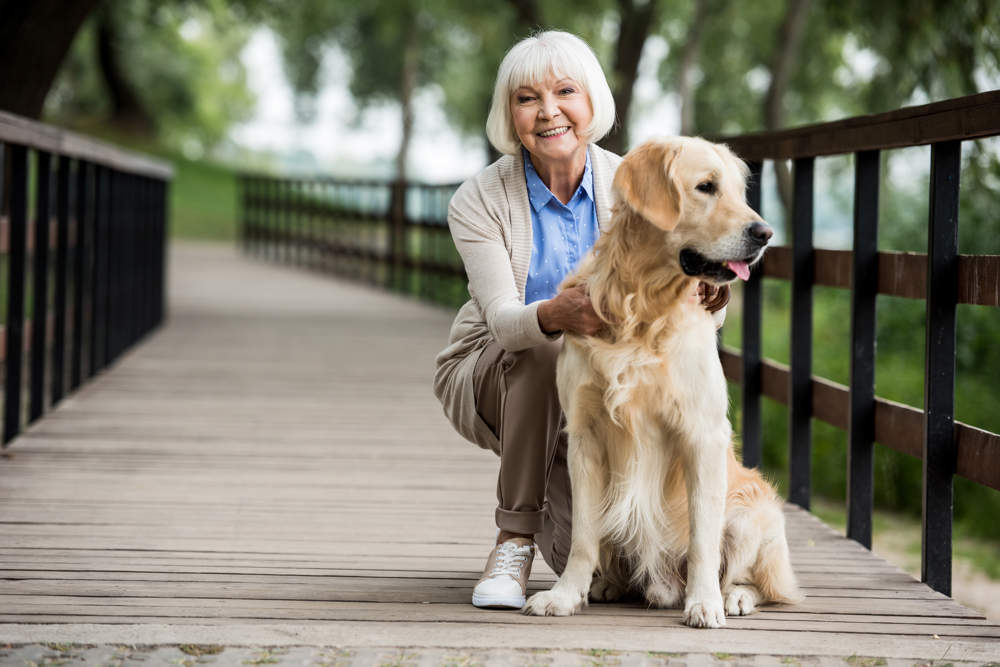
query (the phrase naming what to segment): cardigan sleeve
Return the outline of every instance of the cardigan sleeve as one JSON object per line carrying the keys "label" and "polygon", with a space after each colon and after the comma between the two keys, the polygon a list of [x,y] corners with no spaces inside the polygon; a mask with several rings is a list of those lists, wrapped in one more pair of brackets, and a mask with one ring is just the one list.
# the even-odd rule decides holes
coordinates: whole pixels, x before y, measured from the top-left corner
{"label": "cardigan sleeve", "polygon": [[[461,256],[469,281],[469,292],[483,314],[489,332],[505,350],[515,351],[532,347],[559,336],[548,335],[541,330],[537,315],[538,302],[524,305],[515,281],[510,255],[504,240],[502,220],[510,215],[496,202],[505,201],[499,180],[484,183],[477,177],[464,183],[454,195],[449,205],[448,223],[455,245]],[[487,192],[487,188],[499,191]]]}

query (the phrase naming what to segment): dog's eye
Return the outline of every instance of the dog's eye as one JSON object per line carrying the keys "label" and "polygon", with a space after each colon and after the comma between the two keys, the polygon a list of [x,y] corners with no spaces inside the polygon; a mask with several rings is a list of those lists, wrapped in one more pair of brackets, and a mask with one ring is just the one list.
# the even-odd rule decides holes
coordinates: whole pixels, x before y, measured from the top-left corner
{"label": "dog's eye", "polygon": [[701,192],[708,194],[713,194],[716,192],[717,188],[715,183],[711,181],[707,181],[701,183],[696,186],[696,189]]}

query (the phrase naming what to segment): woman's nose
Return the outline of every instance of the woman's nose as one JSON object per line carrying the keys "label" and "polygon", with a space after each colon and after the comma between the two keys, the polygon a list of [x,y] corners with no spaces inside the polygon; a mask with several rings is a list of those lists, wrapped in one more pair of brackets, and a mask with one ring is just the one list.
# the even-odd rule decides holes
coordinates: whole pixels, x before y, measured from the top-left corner
{"label": "woman's nose", "polygon": [[559,115],[560,111],[556,99],[550,96],[541,97],[540,103],[541,101],[539,112],[540,117],[548,119]]}

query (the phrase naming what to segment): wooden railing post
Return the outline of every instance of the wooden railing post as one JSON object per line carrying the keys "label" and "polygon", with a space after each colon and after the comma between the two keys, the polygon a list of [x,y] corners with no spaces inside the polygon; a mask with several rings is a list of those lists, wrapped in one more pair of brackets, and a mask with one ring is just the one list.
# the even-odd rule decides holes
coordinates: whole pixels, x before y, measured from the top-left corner
{"label": "wooden railing post", "polygon": [[389,253],[391,265],[390,276],[390,285],[397,290],[404,290],[406,277],[404,264],[406,250],[405,246],[406,236],[406,182],[400,179],[393,182],[390,200],[389,220],[390,226],[390,246]]}
{"label": "wooden railing post", "polygon": [[77,160],[74,211],[75,218],[74,247],[72,257],[73,285],[73,332],[71,354],[70,391],[77,390],[83,379],[83,362],[85,357],[84,326],[88,326],[92,332],[92,320],[85,318],[85,308],[89,311],[89,303],[86,297],[90,292],[88,283],[90,272],[89,268],[92,230],[93,182],[93,166],[88,162]]}
{"label": "wooden railing post", "polygon": [[5,360],[3,445],[5,446],[20,433],[22,380],[25,263],[28,191],[28,153],[26,147],[14,144],[6,146],[5,152],[10,163],[10,208],[8,274],[7,287],[6,350]]}
{"label": "wooden railing post", "polygon": [[813,186],[814,158],[807,157],[794,160],[794,194],[792,210],[793,258],[789,392],[789,500],[805,509],[809,509],[811,489],[812,393],[811,377],[812,355],[812,288],[814,277],[813,223]]}
{"label": "wooden railing post", "polygon": [[953,481],[957,456],[954,434],[956,307],[958,287],[958,218],[961,145],[959,141],[948,141],[932,145],[927,268],[927,315],[924,406],[922,536],[921,580],[945,595],[951,595]]}
{"label": "wooden railing post", "polygon": [[878,243],[879,151],[862,151],[855,155],[854,219],[853,246],[850,366],[850,404],[847,469],[847,536],[871,549],[874,472],[873,465],[873,448],[875,433],[875,376],[876,298],[878,286]]}
{"label": "wooden railing post", "polygon": [[[761,418],[761,365],[762,273],[761,267],[757,267],[743,285],[742,339],[743,350],[742,421],[742,454],[743,464],[748,467],[760,467],[762,455]],[[750,170],[747,198],[748,203],[757,213],[762,215],[762,161],[749,162]]]}
{"label": "wooden railing post", "polygon": [[36,151],[36,189],[32,264],[33,290],[31,326],[31,341],[28,424],[33,423],[43,414],[45,405],[45,381],[47,342],[49,227],[51,216],[51,195],[52,167],[51,154],[46,151]]}
{"label": "wooden railing post", "polygon": [[65,374],[66,316],[67,293],[69,272],[69,259],[68,246],[69,240],[70,198],[70,157],[63,155],[58,162],[56,212],[57,226],[56,237],[56,287],[54,297],[54,339],[53,343],[51,400],[54,407],[63,398]]}

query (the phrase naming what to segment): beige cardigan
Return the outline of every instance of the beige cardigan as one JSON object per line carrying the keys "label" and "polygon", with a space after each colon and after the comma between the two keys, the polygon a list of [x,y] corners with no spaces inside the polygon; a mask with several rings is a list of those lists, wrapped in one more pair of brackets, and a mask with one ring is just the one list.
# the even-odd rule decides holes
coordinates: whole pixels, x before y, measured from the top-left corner
{"label": "beige cardigan", "polygon": [[[476,412],[473,385],[473,373],[481,352],[494,339],[506,350],[515,351],[531,347],[550,339],[540,328],[537,317],[538,302],[524,305],[525,286],[532,253],[532,221],[521,153],[503,157],[460,186],[449,204],[448,225],[468,275],[470,299],[458,312],[451,328],[448,345],[436,358],[434,389],[447,417],[462,436],[482,447],[496,445],[496,437]],[[589,148],[594,182],[594,195],[599,229],[604,233],[611,218],[611,183],[621,157],[592,144]]]}

